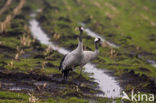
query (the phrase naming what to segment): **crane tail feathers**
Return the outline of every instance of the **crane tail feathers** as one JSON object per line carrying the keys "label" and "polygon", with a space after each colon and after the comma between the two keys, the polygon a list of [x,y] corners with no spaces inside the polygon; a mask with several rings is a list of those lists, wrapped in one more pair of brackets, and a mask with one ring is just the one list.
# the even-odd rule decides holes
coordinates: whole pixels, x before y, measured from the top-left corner
{"label": "crane tail feathers", "polygon": [[66,56],[66,54],[62,59],[60,63],[59,70],[63,69],[62,68],[62,64]]}
{"label": "crane tail feathers", "polygon": [[62,70],[62,75],[63,73],[64,78],[67,78],[70,71],[72,71],[72,68],[70,68],[68,69]]}

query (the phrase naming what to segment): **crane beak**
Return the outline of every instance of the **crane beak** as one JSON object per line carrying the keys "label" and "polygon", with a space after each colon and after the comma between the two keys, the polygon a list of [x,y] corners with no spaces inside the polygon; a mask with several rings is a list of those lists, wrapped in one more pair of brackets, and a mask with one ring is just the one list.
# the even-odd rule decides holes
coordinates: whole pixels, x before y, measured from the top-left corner
{"label": "crane beak", "polygon": [[99,44],[101,48],[102,45],[103,43],[101,40]]}

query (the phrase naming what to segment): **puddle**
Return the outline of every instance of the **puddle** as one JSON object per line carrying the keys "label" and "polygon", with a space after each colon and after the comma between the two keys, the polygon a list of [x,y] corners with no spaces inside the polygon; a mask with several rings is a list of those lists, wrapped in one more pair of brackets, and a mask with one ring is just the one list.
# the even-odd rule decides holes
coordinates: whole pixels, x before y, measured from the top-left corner
{"label": "puddle", "polygon": [[60,53],[64,55],[68,53],[69,51],[65,49],[61,48],[60,48],[52,43],[51,41],[50,43],[50,39],[44,31],[43,33],[43,31],[39,25],[38,21],[35,20],[35,19],[31,19],[33,20],[30,20],[30,27],[32,34],[34,37],[35,38],[40,41],[40,43],[44,44],[49,46]]}
{"label": "puddle", "polygon": [[28,91],[33,91],[34,89],[33,88],[23,87],[19,87],[15,86],[17,87],[11,87],[7,90],[14,91],[25,91],[23,90],[27,91],[30,90]]}
{"label": "puddle", "polygon": [[36,87],[39,86],[41,87],[46,86],[44,87],[50,90],[52,89],[50,88],[55,89],[66,89],[66,87],[61,86],[63,85],[56,84],[55,82],[41,81],[37,81],[39,82],[35,82],[34,84]]}
{"label": "puddle", "polygon": [[[121,90],[122,90],[120,86],[119,85],[118,81],[115,80],[115,78],[107,74],[105,70],[100,69],[96,68],[96,66],[90,63],[89,62],[86,66],[85,64],[85,72],[89,73],[93,73],[94,74],[90,77],[92,77],[96,80],[94,81],[98,83],[100,88],[104,93],[105,94],[99,94],[98,96],[106,97],[111,98],[121,97],[120,96]],[[30,23],[30,29],[32,33],[33,37],[40,41],[40,43],[50,46],[51,48],[57,51],[61,54],[65,55],[65,54],[69,53],[69,51],[63,48],[56,45],[52,42],[51,42],[49,37],[47,35],[41,28],[38,21],[34,19],[31,19],[29,23]],[[103,38],[102,40],[104,40]],[[111,45],[113,45],[112,43]]]}
{"label": "puddle", "polygon": [[[53,82],[51,81],[52,79],[50,78],[52,77],[48,77],[40,81],[38,81],[38,77],[40,76],[36,76],[36,78],[34,75],[34,80],[31,80],[26,76],[20,79],[20,78],[15,79],[15,78],[12,80],[4,79],[1,81],[0,82],[1,86],[1,90],[19,91],[21,92],[21,91],[25,92],[23,91],[38,91],[42,89],[42,91],[46,91],[51,92],[55,91],[60,90],[66,89],[66,86],[65,88],[63,84],[62,86],[62,82]],[[33,76],[29,74],[28,74],[31,78]],[[49,82],[47,78],[51,79],[50,81]],[[45,77],[41,77],[39,78],[43,78]],[[6,76],[8,76],[7,73]],[[14,75],[16,75],[15,73]]]}
{"label": "puddle", "polygon": [[[146,62],[150,64],[154,67],[156,67],[156,61],[147,59],[146,58]],[[138,55],[139,58],[143,59],[143,56],[142,55]]]}
{"label": "puddle", "polygon": [[148,64],[149,63],[154,67],[156,67],[156,61],[152,60],[147,60]]}
{"label": "puddle", "polygon": [[110,97],[114,98],[116,97],[120,97],[121,88],[118,84],[114,77],[113,77],[109,75],[108,75],[107,71],[108,72],[107,70],[99,69],[97,69],[95,65],[90,63],[89,63],[84,66],[85,68],[85,72],[91,73],[95,74],[90,76],[92,77],[96,80],[94,81],[98,83],[101,90],[104,91],[104,94],[100,94],[97,96],[106,97]]}
{"label": "puddle", "polygon": [[22,85],[20,84],[22,83],[10,82],[1,82],[1,89],[4,90],[17,91],[29,91],[27,90],[32,91],[35,89],[31,86],[29,86],[27,85],[28,86]]}
{"label": "puddle", "polygon": [[86,27],[87,26],[83,23],[80,23],[81,26],[85,27],[85,29],[84,30],[87,34],[88,35],[95,38],[99,38],[104,42],[105,42],[112,47],[117,48],[118,48],[120,47],[115,44],[108,41],[104,38],[102,37],[98,34],[92,31],[91,29],[87,28]]}

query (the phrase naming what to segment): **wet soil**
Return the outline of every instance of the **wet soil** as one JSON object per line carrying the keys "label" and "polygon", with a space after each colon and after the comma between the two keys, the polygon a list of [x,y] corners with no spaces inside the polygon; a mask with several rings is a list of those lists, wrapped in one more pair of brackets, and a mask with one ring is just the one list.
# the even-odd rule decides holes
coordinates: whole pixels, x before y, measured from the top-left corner
{"label": "wet soil", "polygon": [[[132,89],[143,92],[151,93],[156,94],[156,85],[155,80],[153,80],[145,75],[143,75],[145,74],[141,75],[134,73],[134,72],[133,70],[129,71],[125,69],[125,73],[123,73],[123,74],[119,76],[120,80],[120,85],[125,88],[129,85],[129,88],[127,88],[127,92],[131,92]],[[143,71],[147,71],[146,70],[145,68],[139,68],[142,69]]]}
{"label": "wet soil", "polygon": [[[102,93],[96,87],[96,83],[89,80],[86,80],[83,76],[79,77],[78,74],[74,73],[71,73],[71,75],[73,79],[69,78],[69,80],[65,80],[63,79],[61,74],[54,74],[50,75],[42,74],[38,74],[33,72],[27,73],[20,72],[18,71],[14,71],[0,70],[0,76],[1,86],[0,90],[7,90],[11,91],[28,93],[29,92],[40,92],[44,93],[45,92],[50,94],[51,95],[66,97],[65,96],[89,97],[98,93]],[[70,92],[65,94],[61,93],[64,91],[72,91]],[[74,76],[77,75],[76,77]]]}

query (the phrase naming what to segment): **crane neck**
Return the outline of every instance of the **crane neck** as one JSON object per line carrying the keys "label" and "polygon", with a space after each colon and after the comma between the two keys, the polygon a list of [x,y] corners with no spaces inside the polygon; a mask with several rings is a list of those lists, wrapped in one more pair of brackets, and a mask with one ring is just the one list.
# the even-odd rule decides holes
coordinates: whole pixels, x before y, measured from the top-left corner
{"label": "crane neck", "polygon": [[99,53],[99,43],[95,42],[95,54],[98,55]]}
{"label": "crane neck", "polygon": [[83,42],[79,40],[78,46],[77,49],[81,51],[83,51]]}
{"label": "crane neck", "polygon": [[81,30],[80,29],[79,41],[82,42],[82,35],[83,31]]}
{"label": "crane neck", "polygon": [[97,42],[95,42],[95,49],[98,50],[99,50],[99,46]]}

